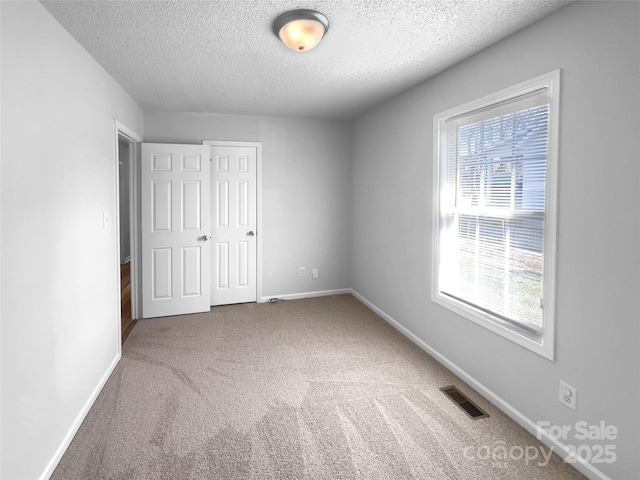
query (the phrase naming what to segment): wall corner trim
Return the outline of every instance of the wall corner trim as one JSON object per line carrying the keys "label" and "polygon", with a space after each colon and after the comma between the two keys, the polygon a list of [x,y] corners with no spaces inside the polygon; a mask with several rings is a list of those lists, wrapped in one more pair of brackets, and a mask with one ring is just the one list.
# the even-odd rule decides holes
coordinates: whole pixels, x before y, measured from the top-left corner
{"label": "wall corner trim", "polygon": [[[351,290],[352,295],[381,317],[401,333],[449,370],[459,377],[518,424],[534,436],[540,436],[540,441],[546,446],[550,448],[564,460],[571,452],[566,445],[544,431],[539,431],[536,423],[477,380],[441,353],[433,348],[412,332],[355,290]],[[612,480],[608,476],[580,456],[576,456],[573,467],[584,475],[593,480]]]}
{"label": "wall corner trim", "polygon": [[71,425],[57,450],[47,465],[39,480],[48,480],[55,470],[94,403],[122,357],[119,351],[102,376],[82,408],[78,413],[75,420]]}

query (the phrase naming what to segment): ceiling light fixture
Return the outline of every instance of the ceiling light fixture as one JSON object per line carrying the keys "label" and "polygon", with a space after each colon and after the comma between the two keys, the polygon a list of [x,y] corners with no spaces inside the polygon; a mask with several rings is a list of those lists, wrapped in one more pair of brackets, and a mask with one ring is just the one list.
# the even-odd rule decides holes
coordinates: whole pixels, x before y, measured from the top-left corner
{"label": "ceiling light fixture", "polygon": [[302,9],[287,12],[279,16],[274,22],[273,27],[275,33],[288,48],[297,51],[306,51],[315,47],[327,32],[329,25],[328,19],[322,14],[312,10]]}

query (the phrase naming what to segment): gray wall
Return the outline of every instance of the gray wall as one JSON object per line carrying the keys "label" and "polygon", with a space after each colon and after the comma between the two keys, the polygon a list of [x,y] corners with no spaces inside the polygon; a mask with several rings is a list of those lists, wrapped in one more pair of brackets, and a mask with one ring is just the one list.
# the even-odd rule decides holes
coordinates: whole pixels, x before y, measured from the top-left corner
{"label": "gray wall", "polygon": [[[350,123],[340,121],[289,118],[144,112],[144,137],[146,142],[181,143],[201,144],[202,140],[261,141],[263,148],[263,231],[259,232],[263,242],[263,297],[349,288],[350,208],[349,184],[350,180]],[[319,268],[320,278],[315,280],[311,278],[311,268]],[[302,279],[298,273],[301,266],[307,267],[307,275]]]}
{"label": "gray wall", "polygon": [[[439,76],[370,111],[355,123],[353,140],[352,205],[353,232],[351,254],[352,288],[532,420],[561,425],[573,425],[581,419],[596,425],[602,420],[619,428],[616,463],[596,465],[611,478],[637,478],[640,468],[637,451],[640,440],[640,426],[637,408],[640,401],[640,320],[640,215],[640,164],[638,138],[640,125],[640,4],[635,2],[583,2],[571,6],[450,69]],[[561,67],[562,71],[561,128],[559,159],[559,228],[555,362],[551,362],[431,302],[433,114]],[[579,389],[578,412],[571,411],[557,401],[560,378]]]}
{"label": "gray wall", "polygon": [[[41,479],[81,419],[84,411],[120,354],[119,311],[117,286],[116,187],[117,176],[114,118],[140,133],[142,125],[142,111],[118,85],[37,2],[1,2],[2,95],[1,262],[2,301],[1,306],[1,479]],[[113,219],[109,228],[103,230],[103,211]]]}

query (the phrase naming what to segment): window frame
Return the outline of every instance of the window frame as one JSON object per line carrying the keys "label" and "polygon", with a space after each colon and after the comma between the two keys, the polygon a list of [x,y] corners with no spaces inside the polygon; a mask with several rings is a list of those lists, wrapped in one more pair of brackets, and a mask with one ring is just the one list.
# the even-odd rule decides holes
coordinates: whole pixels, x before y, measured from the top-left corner
{"label": "window frame", "polygon": [[[554,360],[555,340],[555,314],[557,227],[558,153],[559,142],[560,70],[556,70],[434,115],[433,122],[434,141],[433,174],[433,214],[431,300],[437,304],[552,361]],[[445,122],[449,119],[470,113],[529,93],[542,88],[548,88],[549,98],[547,159],[546,164],[545,209],[543,255],[543,300],[542,331],[540,335],[536,335],[487,311],[476,308],[467,303],[441,293],[439,286],[440,274],[440,259],[441,173],[445,155],[446,135]]]}

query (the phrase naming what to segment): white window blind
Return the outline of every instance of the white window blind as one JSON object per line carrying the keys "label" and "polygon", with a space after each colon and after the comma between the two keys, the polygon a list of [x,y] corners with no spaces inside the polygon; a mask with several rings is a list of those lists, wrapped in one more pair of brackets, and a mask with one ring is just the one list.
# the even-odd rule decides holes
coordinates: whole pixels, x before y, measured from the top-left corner
{"label": "white window blind", "polygon": [[541,88],[532,92],[448,119],[444,123],[443,149],[441,153],[440,220],[440,293],[523,329],[534,335],[542,334],[543,305],[545,198],[549,116],[549,88]]}

